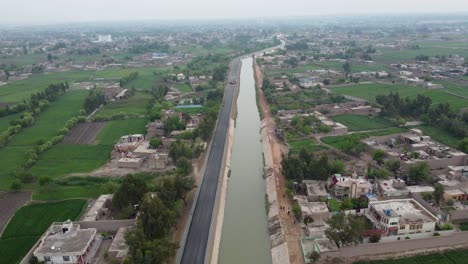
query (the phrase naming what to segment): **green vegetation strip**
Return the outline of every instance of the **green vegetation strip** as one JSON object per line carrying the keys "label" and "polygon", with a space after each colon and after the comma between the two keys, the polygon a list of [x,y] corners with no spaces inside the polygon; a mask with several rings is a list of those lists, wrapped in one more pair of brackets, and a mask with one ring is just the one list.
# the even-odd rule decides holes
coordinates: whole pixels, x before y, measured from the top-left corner
{"label": "green vegetation strip", "polygon": [[443,253],[438,253],[426,255],[421,255],[408,258],[396,259],[383,260],[369,261],[361,261],[353,263],[355,264],[463,264],[467,263],[468,255],[468,250],[456,250],[454,251],[450,251]]}
{"label": "green vegetation strip", "polygon": [[25,206],[18,211],[11,220],[0,238],[0,264],[7,264],[18,263],[48,228],[52,222],[57,222],[69,220],[76,220],[80,215],[86,203],[86,200],[77,200],[68,200],[60,202],[41,204],[36,204]]}
{"label": "green vegetation strip", "polygon": [[395,126],[391,121],[381,117],[371,117],[359,115],[343,114],[345,115],[338,115],[331,118],[335,121],[341,123],[347,126],[350,131],[357,131],[368,130],[381,129]]}
{"label": "green vegetation strip", "polygon": [[402,98],[408,97],[415,98],[419,94],[427,96],[431,98],[433,104],[444,103],[449,103],[453,109],[458,110],[467,107],[468,103],[468,99],[447,93],[447,90],[443,89],[436,90],[432,90],[421,87],[400,85],[372,83],[374,84],[362,84],[333,88],[332,91],[336,93],[341,94],[362,98],[371,102],[375,102],[376,95],[383,95],[392,93],[399,93]]}
{"label": "green vegetation strip", "polygon": [[343,142],[350,138],[357,137],[361,139],[367,138],[373,136],[381,136],[400,133],[406,132],[407,130],[403,128],[399,128],[395,127],[394,128],[390,128],[377,131],[360,133],[350,134],[352,135],[336,136],[332,136],[321,138],[321,141],[334,147],[335,147],[339,148],[342,142]]}

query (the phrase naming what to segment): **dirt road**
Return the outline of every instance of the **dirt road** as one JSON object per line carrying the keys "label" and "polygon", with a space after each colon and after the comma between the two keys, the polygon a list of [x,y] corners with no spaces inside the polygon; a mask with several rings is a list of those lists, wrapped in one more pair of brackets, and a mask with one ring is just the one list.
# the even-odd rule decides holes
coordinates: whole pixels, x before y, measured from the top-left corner
{"label": "dirt road", "polygon": [[282,224],[287,242],[289,254],[290,263],[294,263],[302,264],[304,261],[300,244],[300,228],[294,219],[292,213],[288,214],[288,209],[291,210],[292,206],[292,201],[284,193],[285,181],[284,177],[281,173],[282,149],[285,148],[278,140],[275,134],[275,123],[274,118],[269,110],[269,105],[260,87],[263,81],[262,74],[259,67],[255,62],[255,70],[257,82],[257,88],[259,96],[260,109],[263,113],[265,123],[268,131],[272,153],[277,185],[277,192],[278,196],[277,198],[279,205],[277,206],[288,208],[285,210],[280,210],[280,220]]}

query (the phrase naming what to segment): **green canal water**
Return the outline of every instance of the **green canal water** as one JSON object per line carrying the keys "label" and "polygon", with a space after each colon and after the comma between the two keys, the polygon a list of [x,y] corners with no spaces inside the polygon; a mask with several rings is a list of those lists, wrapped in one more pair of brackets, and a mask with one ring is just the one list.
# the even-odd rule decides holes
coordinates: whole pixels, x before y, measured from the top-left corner
{"label": "green canal water", "polygon": [[228,182],[224,220],[219,253],[218,264],[267,264],[272,262],[271,258],[267,219],[265,204],[265,183],[263,177],[263,161],[260,131],[260,119],[256,102],[255,84],[252,58],[243,59],[240,77],[240,91],[237,103],[238,110],[231,161],[231,173]]}

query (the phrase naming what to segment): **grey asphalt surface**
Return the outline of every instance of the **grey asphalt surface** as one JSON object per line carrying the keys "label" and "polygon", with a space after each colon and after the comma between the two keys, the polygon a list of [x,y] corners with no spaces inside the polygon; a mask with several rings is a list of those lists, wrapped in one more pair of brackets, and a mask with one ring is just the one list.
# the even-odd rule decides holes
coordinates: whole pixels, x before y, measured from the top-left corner
{"label": "grey asphalt surface", "polygon": [[236,84],[228,84],[237,80],[238,71],[241,64],[239,60],[235,60],[232,64],[228,77],[228,82],[223,100],[222,106],[212,142],[209,156],[207,161],[203,179],[194,211],[192,217],[181,261],[182,264],[200,264],[204,263],[212,217],[218,184],[220,177],[220,173],[222,166],[222,161],[225,147],[225,143],[233,101],[233,97]]}

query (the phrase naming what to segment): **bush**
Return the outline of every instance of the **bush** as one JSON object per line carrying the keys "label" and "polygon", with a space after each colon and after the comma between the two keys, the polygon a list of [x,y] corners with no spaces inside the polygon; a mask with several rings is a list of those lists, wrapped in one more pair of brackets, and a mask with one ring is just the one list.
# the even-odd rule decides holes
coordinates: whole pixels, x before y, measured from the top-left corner
{"label": "bush", "polygon": [[440,236],[440,233],[436,232],[432,235],[435,236]]}
{"label": "bush", "polygon": [[407,237],[404,238],[407,240],[409,240],[411,238],[407,236]]}
{"label": "bush", "polygon": [[440,225],[440,230],[443,231],[449,230],[453,230],[453,226],[452,225],[447,223],[448,224],[445,224],[441,226]]}
{"label": "bush", "polygon": [[379,233],[373,233],[369,238],[369,242],[371,243],[375,243],[379,242],[381,238],[381,234]]}
{"label": "bush", "polygon": [[40,176],[39,179],[39,185],[42,186],[43,186],[52,182],[52,178],[49,176]]}
{"label": "bush", "polygon": [[22,187],[22,185],[20,181],[19,180],[15,180],[10,186],[10,189],[13,191],[19,191]]}

